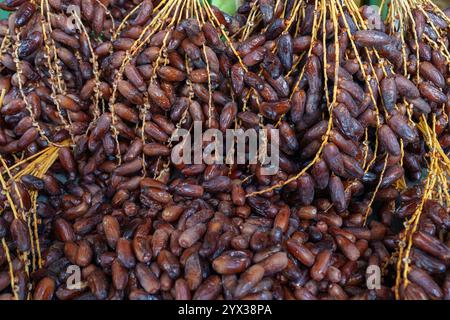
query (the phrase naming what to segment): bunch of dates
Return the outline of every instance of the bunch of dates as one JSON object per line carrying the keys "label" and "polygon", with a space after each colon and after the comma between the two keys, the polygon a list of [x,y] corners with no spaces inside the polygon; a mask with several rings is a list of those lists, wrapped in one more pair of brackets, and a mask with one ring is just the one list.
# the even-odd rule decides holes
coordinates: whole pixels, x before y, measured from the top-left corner
{"label": "bunch of dates", "polygon": [[[410,34],[404,47],[402,38],[383,24],[369,29],[362,21],[370,21],[375,13],[365,6],[355,11],[338,1],[260,0],[244,1],[234,16],[193,0],[61,0],[6,0],[0,7],[11,12],[8,19],[0,21],[0,299],[75,300],[239,300],[450,299],[450,209],[442,187],[437,198],[425,182],[428,172],[440,173],[440,163],[429,166],[431,149],[444,159],[450,152],[448,39],[436,48],[430,41],[450,29],[448,20],[430,11],[413,10],[418,43]],[[200,125],[202,133],[238,130],[266,133],[266,150],[277,150],[278,170],[268,175],[264,162],[238,163],[237,157],[249,158],[250,145],[237,151],[229,162],[174,160],[174,150],[191,141],[174,139],[180,131],[191,132]],[[208,149],[208,142],[192,142],[182,155]],[[398,273],[407,270],[407,279],[399,282]],[[428,135],[421,130],[430,124]]]}

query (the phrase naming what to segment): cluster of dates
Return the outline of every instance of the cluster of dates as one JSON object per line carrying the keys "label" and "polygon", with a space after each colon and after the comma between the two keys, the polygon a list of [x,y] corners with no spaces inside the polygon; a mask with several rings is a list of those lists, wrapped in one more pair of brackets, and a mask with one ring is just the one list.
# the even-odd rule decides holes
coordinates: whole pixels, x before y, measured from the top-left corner
{"label": "cluster of dates", "polygon": [[[436,117],[434,131],[444,154],[449,146],[447,62],[438,49],[419,42],[420,57],[414,61],[416,42],[409,44],[406,61],[400,39],[383,26],[376,30],[364,28],[354,10],[336,1],[246,1],[232,17],[207,4],[199,7],[196,1],[44,1],[45,7],[27,0],[10,0],[1,5],[12,13],[7,21],[0,21],[0,51],[2,103],[0,111],[0,189],[0,299],[258,299],[392,299],[396,297],[404,299],[450,299],[450,249],[448,245],[449,209],[435,200],[422,201],[426,189],[420,186],[429,147],[415,124],[422,118]],[[204,129],[231,129],[280,130],[279,171],[273,175],[264,175],[263,164],[208,164],[172,163],[173,135],[180,129],[191,130],[195,122],[201,122]],[[423,212],[414,234],[408,282],[396,287],[396,258],[408,235],[400,225],[421,207]],[[55,149],[53,161],[44,171],[29,169],[30,161]],[[367,21],[375,13],[363,7],[358,14]],[[432,38],[432,31],[425,21],[421,31]],[[399,181],[420,185],[401,188]],[[448,30],[448,22],[441,18],[440,28]],[[407,74],[401,73],[407,60]]]}

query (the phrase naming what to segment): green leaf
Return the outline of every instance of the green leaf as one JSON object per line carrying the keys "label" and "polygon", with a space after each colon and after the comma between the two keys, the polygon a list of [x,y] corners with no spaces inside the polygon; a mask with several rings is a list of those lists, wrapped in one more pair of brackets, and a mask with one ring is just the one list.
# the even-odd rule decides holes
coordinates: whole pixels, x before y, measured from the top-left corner
{"label": "green leaf", "polygon": [[7,19],[10,13],[9,11],[4,10],[0,10],[0,19]]}
{"label": "green leaf", "polygon": [[241,1],[239,0],[209,0],[209,2],[213,5],[217,7],[221,10],[231,15],[233,15],[235,14],[237,9],[239,6]]}

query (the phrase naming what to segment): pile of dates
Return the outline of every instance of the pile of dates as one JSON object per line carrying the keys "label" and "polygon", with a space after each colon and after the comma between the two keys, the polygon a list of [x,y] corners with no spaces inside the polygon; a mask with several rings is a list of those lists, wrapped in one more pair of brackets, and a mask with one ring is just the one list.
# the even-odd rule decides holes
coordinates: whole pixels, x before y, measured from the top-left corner
{"label": "pile of dates", "polygon": [[[450,299],[450,214],[448,190],[450,126],[448,39],[439,42],[441,33],[450,31],[449,17],[417,9],[413,11],[419,42],[407,33],[407,44],[387,25],[367,27],[375,13],[367,8],[348,8],[340,1],[260,0],[244,1],[234,16],[193,0],[101,0],[77,0],[49,1],[6,0],[0,7],[11,12],[7,20],[0,20],[0,300],[24,299],[47,300],[239,300],[333,300]],[[174,162],[173,156],[178,130],[190,131],[200,123],[203,131],[215,128],[224,134],[232,128],[267,133],[267,151],[277,147],[279,168],[274,174],[265,174],[265,163],[201,163]],[[442,161],[430,162],[430,152],[435,149]],[[270,133],[275,130],[280,134],[278,143]],[[430,44],[434,38],[443,48]]]}

